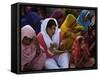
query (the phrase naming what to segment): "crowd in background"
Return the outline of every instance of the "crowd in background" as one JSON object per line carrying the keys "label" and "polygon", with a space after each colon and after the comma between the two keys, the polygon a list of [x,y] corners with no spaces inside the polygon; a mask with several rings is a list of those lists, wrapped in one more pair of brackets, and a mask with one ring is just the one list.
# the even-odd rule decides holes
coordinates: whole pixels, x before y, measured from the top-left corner
{"label": "crowd in background", "polygon": [[43,7],[24,6],[22,6],[21,9],[21,32],[21,68],[23,71],[28,70],[34,70],[53,69],[57,69],[76,68],[91,67],[95,67],[96,65],[96,61],[95,63],[96,57],[96,28],[95,19],[96,21],[95,14],[95,10],[82,9],[78,9],[60,8],[53,8],[47,7],[49,8]]}

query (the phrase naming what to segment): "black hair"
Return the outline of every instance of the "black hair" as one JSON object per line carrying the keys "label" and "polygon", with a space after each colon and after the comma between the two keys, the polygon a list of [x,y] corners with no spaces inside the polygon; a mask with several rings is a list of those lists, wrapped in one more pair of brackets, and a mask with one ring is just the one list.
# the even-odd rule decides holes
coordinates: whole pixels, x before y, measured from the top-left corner
{"label": "black hair", "polygon": [[45,28],[51,28],[54,24],[56,27],[56,22],[53,20],[49,20],[47,24],[47,27]]}

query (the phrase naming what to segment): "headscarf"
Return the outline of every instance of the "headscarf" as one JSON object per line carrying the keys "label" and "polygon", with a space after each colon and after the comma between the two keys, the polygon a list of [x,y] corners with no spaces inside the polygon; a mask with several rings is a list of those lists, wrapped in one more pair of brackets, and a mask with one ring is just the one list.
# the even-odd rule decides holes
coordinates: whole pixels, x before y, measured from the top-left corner
{"label": "headscarf", "polygon": [[[30,45],[26,46],[21,42],[22,43],[21,46],[21,63],[22,67],[21,65],[23,71],[23,69],[25,64],[29,63],[35,56],[36,54],[36,48],[34,44],[32,42]],[[23,37],[27,37],[32,39],[34,35],[36,38],[36,34],[34,30],[30,25],[27,25],[21,28],[21,41],[25,38]]]}
{"label": "headscarf", "polygon": [[[47,48],[49,48],[51,43],[56,43],[58,48],[59,46],[60,38],[58,37],[60,37],[59,33],[60,35],[60,30],[58,28],[58,24],[56,20],[57,19],[51,18],[48,18],[44,19],[44,20],[41,25],[41,32],[43,36],[44,40],[46,44]],[[56,29],[54,35],[52,37],[52,41],[51,39],[46,31],[46,29],[47,25],[50,20],[53,20],[56,24]]]}
{"label": "headscarf", "polygon": [[55,10],[54,11],[51,15],[50,17],[53,18],[55,18],[57,21],[60,27],[64,19],[64,14],[62,10],[61,9],[57,9]]}
{"label": "headscarf", "polygon": [[68,29],[73,27],[72,23],[73,24],[76,20],[77,19],[73,16],[75,15],[70,14],[68,14],[63,23],[61,26],[61,31],[65,33],[69,30]]}
{"label": "headscarf", "polygon": [[87,10],[82,10],[82,11],[78,17],[77,20],[77,22],[81,25],[85,27],[85,30],[83,31],[88,31],[88,28],[91,24],[90,20],[84,21],[84,18],[87,16],[89,16],[87,15],[91,13]]}
{"label": "headscarf", "polygon": [[[80,44],[79,39],[82,38],[83,38],[83,36],[80,36],[76,37],[76,38],[73,43],[72,50],[72,55],[70,55],[74,58],[72,58],[75,64],[76,64],[78,60],[80,57]],[[89,45],[85,44],[85,47],[82,49],[84,54],[86,54],[83,56],[85,56],[89,55],[88,46]]]}
{"label": "headscarf", "polygon": [[66,38],[66,49],[69,50],[71,49],[73,42],[75,38],[74,36],[76,36],[77,34],[77,36],[81,34],[80,32],[74,33],[69,30],[72,29],[75,22],[76,24],[76,26],[74,26],[74,31],[75,29],[78,30],[83,30],[84,28],[84,27],[78,24],[77,25],[76,17],[75,19],[74,15],[70,14],[68,14],[65,20],[61,26],[61,31],[62,35],[64,38],[65,40]]}
{"label": "headscarf", "polygon": [[58,17],[63,17],[63,13],[60,9],[56,9],[56,11],[55,9],[51,16],[52,17],[56,19],[60,18]]}

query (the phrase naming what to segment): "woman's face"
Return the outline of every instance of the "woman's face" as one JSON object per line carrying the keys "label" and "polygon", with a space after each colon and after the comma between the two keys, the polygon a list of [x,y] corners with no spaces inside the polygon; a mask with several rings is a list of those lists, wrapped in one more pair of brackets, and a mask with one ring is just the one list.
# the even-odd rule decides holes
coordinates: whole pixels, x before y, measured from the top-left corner
{"label": "woman's face", "polygon": [[55,24],[54,26],[53,24],[52,26],[47,28],[46,30],[49,36],[52,37],[54,35],[56,28]]}
{"label": "woman's face", "polygon": [[81,48],[84,48],[85,44],[85,40],[83,39],[81,42]]}
{"label": "woman's face", "polygon": [[33,44],[38,45],[38,41],[36,37],[34,35],[32,39],[27,37],[24,37],[23,42],[23,44],[28,45],[32,44],[30,43],[35,43]]}
{"label": "woman's face", "polygon": [[23,42],[22,40],[23,44],[28,45],[30,45],[32,41],[32,39],[27,37],[24,37]]}
{"label": "woman's face", "polygon": [[37,37],[34,36],[33,39],[33,41],[32,41],[35,45],[39,45],[39,43]]}

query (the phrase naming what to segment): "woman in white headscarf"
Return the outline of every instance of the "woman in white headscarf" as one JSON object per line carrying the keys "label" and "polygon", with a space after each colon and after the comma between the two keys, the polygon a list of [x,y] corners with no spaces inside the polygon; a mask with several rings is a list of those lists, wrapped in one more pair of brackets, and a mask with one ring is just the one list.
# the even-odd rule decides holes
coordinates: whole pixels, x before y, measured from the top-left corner
{"label": "woman in white headscarf", "polygon": [[42,22],[41,27],[41,31],[38,35],[37,38],[38,36],[38,40],[40,44],[44,49],[47,56],[47,59],[45,63],[45,68],[48,69],[55,69],[68,68],[69,66],[69,54],[63,51],[61,53],[57,54],[55,53],[55,49],[59,49],[58,50],[60,49],[61,41],[62,41],[60,29],[58,29],[58,24],[56,20],[57,19],[51,18],[47,18]]}

